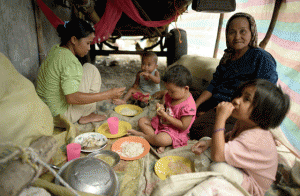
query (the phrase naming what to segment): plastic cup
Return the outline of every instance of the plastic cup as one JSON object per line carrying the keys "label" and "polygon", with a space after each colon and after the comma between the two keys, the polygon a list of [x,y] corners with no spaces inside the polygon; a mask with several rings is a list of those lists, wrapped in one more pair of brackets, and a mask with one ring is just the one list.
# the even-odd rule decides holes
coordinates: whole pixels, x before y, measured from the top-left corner
{"label": "plastic cup", "polygon": [[76,143],[71,143],[67,145],[67,155],[68,161],[72,160],[73,159],[80,158],[81,146],[80,144]]}
{"label": "plastic cup", "polygon": [[116,117],[111,117],[107,119],[108,124],[111,135],[112,133],[113,135],[118,133],[119,123],[119,119]]}

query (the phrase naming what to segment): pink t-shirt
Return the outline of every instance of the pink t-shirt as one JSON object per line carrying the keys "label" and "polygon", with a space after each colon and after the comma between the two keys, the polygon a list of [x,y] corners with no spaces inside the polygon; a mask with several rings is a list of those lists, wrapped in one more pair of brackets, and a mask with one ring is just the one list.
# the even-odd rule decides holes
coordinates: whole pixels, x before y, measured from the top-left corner
{"label": "pink t-shirt", "polygon": [[165,104],[166,112],[171,116],[177,119],[181,119],[181,117],[186,116],[193,116],[192,120],[189,126],[186,130],[181,130],[169,123],[165,121],[158,116],[153,117],[151,123],[152,126],[155,130],[155,134],[157,134],[161,132],[165,132],[169,134],[171,136],[172,140],[172,144],[173,148],[177,148],[182,146],[186,146],[189,139],[188,135],[190,127],[191,127],[195,119],[196,115],[196,105],[191,93],[187,100],[183,101],[183,102],[176,105],[172,105],[172,99],[169,95],[168,92],[165,96]]}
{"label": "pink t-shirt", "polygon": [[[230,137],[229,141],[225,145],[225,161],[229,164],[235,167],[240,168],[244,171],[243,178],[242,187],[246,189],[251,195],[260,196],[264,196],[265,192],[269,189],[271,185],[275,180],[278,164],[278,157],[275,142],[272,135],[270,131],[264,130],[260,128],[252,129],[243,132],[235,138],[233,139]],[[229,134],[233,136],[234,130]]]}

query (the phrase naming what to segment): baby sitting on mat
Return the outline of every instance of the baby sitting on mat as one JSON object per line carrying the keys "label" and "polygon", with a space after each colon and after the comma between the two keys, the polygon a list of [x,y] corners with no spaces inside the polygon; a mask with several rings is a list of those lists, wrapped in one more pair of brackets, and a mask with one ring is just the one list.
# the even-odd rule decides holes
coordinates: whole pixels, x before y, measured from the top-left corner
{"label": "baby sitting on mat", "polygon": [[157,69],[158,65],[157,64],[158,57],[157,56],[154,52],[148,51],[142,54],[142,59],[141,70],[137,73],[135,82],[122,99],[115,99],[114,98],[113,103],[117,105],[126,104],[128,100],[132,97],[137,100],[139,101],[141,107],[143,107],[147,106],[150,98],[150,96],[159,91],[160,91],[160,75]]}

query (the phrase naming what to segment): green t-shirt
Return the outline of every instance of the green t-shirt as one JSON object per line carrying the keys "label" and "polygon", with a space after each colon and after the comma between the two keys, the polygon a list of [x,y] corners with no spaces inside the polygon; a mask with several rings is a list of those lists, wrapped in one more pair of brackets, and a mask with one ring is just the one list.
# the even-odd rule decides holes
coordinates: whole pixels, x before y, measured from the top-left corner
{"label": "green t-shirt", "polygon": [[80,82],[81,82],[83,70],[82,71],[82,66],[77,57],[69,50],[65,48],[61,47],[57,44],[52,47],[47,57],[40,67],[37,79],[37,93],[40,97],[48,106],[53,116],[56,116],[60,114],[64,114],[68,108],[68,104],[66,101],[65,95],[71,94],[77,92],[78,92]]}

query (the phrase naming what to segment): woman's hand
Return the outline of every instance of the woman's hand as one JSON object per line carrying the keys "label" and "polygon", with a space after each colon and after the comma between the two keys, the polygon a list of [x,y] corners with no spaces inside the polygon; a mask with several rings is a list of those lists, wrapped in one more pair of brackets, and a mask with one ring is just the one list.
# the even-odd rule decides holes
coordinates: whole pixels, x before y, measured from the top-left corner
{"label": "woman's hand", "polygon": [[126,88],[127,87],[124,87],[120,88],[114,88],[107,91],[108,93],[109,98],[107,99],[119,99],[123,94]]}
{"label": "woman's hand", "polygon": [[227,120],[230,116],[232,113],[232,112],[235,108],[231,102],[223,102],[219,103],[216,107],[216,120],[217,118],[220,119]]}
{"label": "woman's hand", "polygon": [[210,145],[210,140],[200,140],[200,141],[193,145],[191,149],[193,153],[196,153],[194,154],[199,155],[203,153]]}

